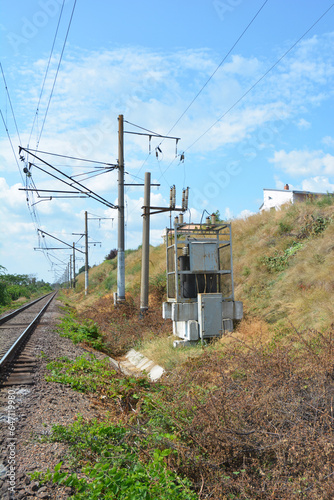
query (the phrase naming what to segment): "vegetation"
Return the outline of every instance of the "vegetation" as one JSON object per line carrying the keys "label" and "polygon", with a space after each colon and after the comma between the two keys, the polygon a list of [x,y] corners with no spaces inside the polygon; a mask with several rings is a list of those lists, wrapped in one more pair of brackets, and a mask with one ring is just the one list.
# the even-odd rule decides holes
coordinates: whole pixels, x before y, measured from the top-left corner
{"label": "vegetation", "polygon": [[98,325],[91,320],[87,320],[80,322],[76,319],[74,310],[68,310],[67,315],[63,317],[58,325],[57,330],[60,335],[61,336],[69,338],[75,343],[73,344],[84,343],[96,349],[103,349],[102,334],[100,333]]}
{"label": "vegetation", "polygon": [[51,285],[42,281],[37,281],[35,277],[27,275],[9,274],[6,273],[6,269],[0,265],[0,308],[4,308],[4,306],[11,306],[16,301],[22,298],[25,299],[29,299],[42,294],[50,292],[52,289]]}
{"label": "vegetation", "polygon": [[113,249],[105,256],[105,260],[111,260],[117,257],[117,249]]}
{"label": "vegetation", "polygon": [[114,357],[121,356],[132,346],[165,367],[165,373],[158,383],[152,383],[145,377],[125,377],[105,360],[88,355],[72,360],[61,358],[48,364],[48,381],[69,385],[74,390],[88,393],[105,416],[101,420],[85,421],[80,418],[69,427],[55,426],[49,440],[67,442],[70,452],[52,472],[34,474],[41,481],[56,481],[73,487],[74,498],[207,499],[306,499],[328,500],[332,498],[334,472],[333,407],[334,393],[333,264],[334,209],[332,196],[295,205],[288,205],[279,211],[257,214],[245,220],[233,221],[233,251],[236,298],[244,302],[245,315],[233,333],[206,346],[198,345],[191,348],[172,350],[172,323],[161,319],[161,305],[165,292],[165,250],[163,246],[150,249],[150,309],[144,317],[139,316],[139,282],[141,250],[128,253],[126,262],[127,276],[126,303],[114,308],[111,293],[106,293],[106,283],[115,280],[116,260],[105,262],[90,271],[90,293],[86,298],[81,290],[63,292],[65,300],[75,307],[77,313],[64,321],[59,329],[74,339],[94,347],[94,342],[100,343],[99,349]]}

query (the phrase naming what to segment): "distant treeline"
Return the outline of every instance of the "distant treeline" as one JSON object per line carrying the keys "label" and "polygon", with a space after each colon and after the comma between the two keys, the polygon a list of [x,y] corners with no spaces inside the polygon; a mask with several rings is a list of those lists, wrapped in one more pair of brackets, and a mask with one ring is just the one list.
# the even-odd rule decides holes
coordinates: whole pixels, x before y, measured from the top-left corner
{"label": "distant treeline", "polygon": [[14,301],[22,297],[29,299],[32,295],[46,293],[52,290],[51,284],[43,282],[43,280],[39,281],[33,276],[16,274],[7,274],[5,268],[0,265],[0,306],[10,305]]}

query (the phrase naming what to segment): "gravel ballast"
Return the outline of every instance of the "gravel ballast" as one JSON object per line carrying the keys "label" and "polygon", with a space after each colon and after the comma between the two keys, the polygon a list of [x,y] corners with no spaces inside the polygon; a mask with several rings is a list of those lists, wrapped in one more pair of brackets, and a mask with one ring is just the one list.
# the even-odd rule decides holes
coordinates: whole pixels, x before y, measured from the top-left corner
{"label": "gravel ballast", "polygon": [[[0,389],[0,448],[1,452],[0,461],[0,496],[1,500],[42,498],[47,499],[66,499],[73,494],[71,488],[60,487],[56,484],[47,484],[40,487],[37,481],[31,481],[28,474],[37,471],[53,470],[55,465],[63,460],[68,451],[68,446],[62,443],[39,442],[41,437],[50,434],[52,426],[56,424],[62,424],[67,425],[73,422],[79,413],[85,419],[102,417],[103,409],[99,409],[88,395],[73,391],[70,387],[51,382],[46,382],[45,375],[49,371],[45,368],[48,362],[62,356],[66,356],[70,359],[74,359],[87,351],[82,347],[74,345],[70,339],[61,337],[54,331],[61,314],[59,301],[54,300],[42,318],[39,325],[32,335],[31,339],[34,343],[33,354],[37,357],[36,370],[33,375],[34,385],[4,387]],[[97,353],[98,357],[104,357],[104,354]]]}

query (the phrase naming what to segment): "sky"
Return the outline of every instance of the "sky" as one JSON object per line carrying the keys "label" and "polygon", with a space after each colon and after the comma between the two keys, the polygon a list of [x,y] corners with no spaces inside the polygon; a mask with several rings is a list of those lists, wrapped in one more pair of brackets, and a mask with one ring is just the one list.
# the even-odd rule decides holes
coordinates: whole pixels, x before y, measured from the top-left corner
{"label": "sky", "polygon": [[[143,184],[145,172],[151,172],[151,193],[151,205],[169,207],[170,186],[176,185],[176,205],[181,206],[182,189],[189,187],[189,207],[184,220],[198,223],[202,216],[218,210],[224,220],[248,216],[258,211],[263,199],[263,188],[280,189],[288,182],[290,189],[325,192],[334,192],[334,133],[333,128],[334,94],[334,4],[329,0],[165,0],[157,2],[150,0],[116,2],[112,0],[2,0],[0,4],[0,110],[0,209],[1,225],[0,264],[11,274],[31,274],[50,283],[61,280],[71,252],[63,242],[83,250],[84,214],[88,211],[89,262],[91,266],[102,262],[111,249],[117,248],[117,210],[89,198],[57,198],[55,191],[71,189],[51,175],[72,176],[112,205],[117,205],[117,170],[105,169],[103,174],[92,177],[89,172],[102,173],[98,168],[118,164],[118,115],[124,115],[124,158],[127,184]],[[137,248],[142,240],[143,186],[125,186],[125,244],[127,249]],[[152,215],[150,239],[152,245],[162,244],[162,232],[170,224],[169,213]],[[149,137],[128,132],[153,133],[180,139]],[[77,270],[84,264],[81,253],[77,251]],[[19,145],[34,152],[19,155]],[[41,237],[38,228],[52,236]]]}

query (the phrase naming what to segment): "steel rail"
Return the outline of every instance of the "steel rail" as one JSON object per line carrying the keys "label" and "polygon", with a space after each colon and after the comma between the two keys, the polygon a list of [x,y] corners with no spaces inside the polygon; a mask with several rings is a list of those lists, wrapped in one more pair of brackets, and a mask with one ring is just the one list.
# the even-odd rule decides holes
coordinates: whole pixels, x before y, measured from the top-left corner
{"label": "steel rail", "polygon": [[[39,312],[28,326],[24,331],[18,338],[3,357],[0,360],[0,372],[4,372],[4,367],[13,360],[17,352],[22,346],[25,341],[29,336],[30,333],[38,322],[40,318],[43,314],[52,300],[55,296],[57,292],[55,292]],[[31,305],[37,301],[33,301],[35,302],[29,304]]]}
{"label": "steel rail", "polygon": [[14,317],[18,314],[31,306],[41,300],[55,292],[51,292],[48,294],[44,295],[33,301],[26,304],[20,308],[19,308],[4,316],[0,317],[0,325],[4,323],[10,319]]}

